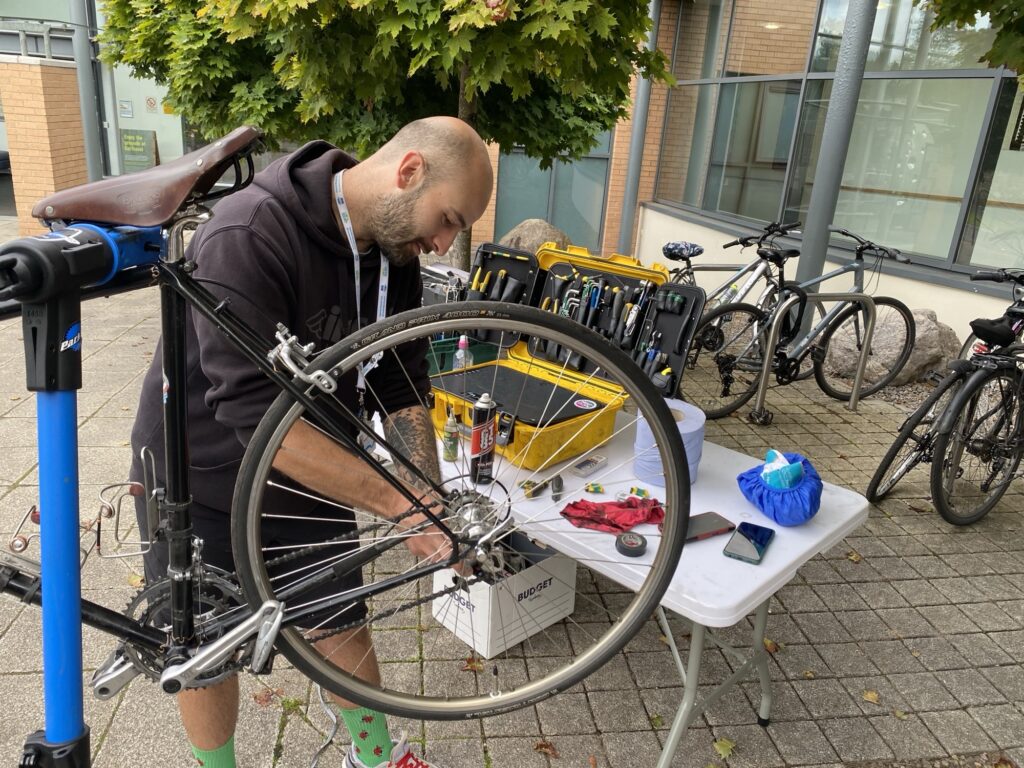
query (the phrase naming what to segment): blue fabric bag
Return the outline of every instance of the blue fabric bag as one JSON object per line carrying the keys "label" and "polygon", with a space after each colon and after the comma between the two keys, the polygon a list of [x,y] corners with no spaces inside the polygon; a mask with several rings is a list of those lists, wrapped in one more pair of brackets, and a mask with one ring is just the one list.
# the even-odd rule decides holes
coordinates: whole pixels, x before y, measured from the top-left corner
{"label": "blue fabric bag", "polygon": [[760,464],[739,474],[737,480],[740,489],[745,498],[776,523],[783,526],[794,526],[802,524],[814,516],[820,507],[823,485],[819,475],[810,462],[802,455],[795,453],[782,453],[790,463],[800,462],[803,466],[804,475],[800,483],[792,488],[779,489],[770,487],[760,476],[764,466]]}

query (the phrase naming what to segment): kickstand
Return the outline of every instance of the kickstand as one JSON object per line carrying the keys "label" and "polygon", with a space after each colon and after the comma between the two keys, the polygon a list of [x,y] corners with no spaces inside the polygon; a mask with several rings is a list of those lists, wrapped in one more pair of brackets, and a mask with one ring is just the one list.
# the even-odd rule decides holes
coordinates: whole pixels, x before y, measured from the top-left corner
{"label": "kickstand", "polygon": [[317,768],[320,758],[327,749],[333,742],[337,733],[339,725],[338,715],[327,703],[324,697],[322,686],[316,685],[316,691],[321,705],[332,725],[331,729],[324,741],[315,753],[311,762],[310,768]]}

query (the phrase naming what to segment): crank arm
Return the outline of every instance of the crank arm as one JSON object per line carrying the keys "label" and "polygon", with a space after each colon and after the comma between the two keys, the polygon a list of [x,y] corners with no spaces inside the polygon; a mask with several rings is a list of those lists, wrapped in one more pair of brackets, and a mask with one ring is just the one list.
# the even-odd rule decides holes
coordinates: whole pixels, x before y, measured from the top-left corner
{"label": "crank arm", "polygon": [[97,668],[92,677],[91,683],[94,695],[97,699],[104,700],[112,698],[141,673],[125,656],[122,647],[118,646],[101,667]]}

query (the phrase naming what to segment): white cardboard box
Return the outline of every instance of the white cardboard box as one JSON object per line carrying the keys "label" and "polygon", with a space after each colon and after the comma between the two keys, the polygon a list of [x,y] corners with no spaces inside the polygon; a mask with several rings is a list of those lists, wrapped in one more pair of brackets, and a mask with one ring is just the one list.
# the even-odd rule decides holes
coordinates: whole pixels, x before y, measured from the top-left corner
{"label": "white cardboard box", "polygon": [[[477,652],[481,657],[489,659],[571,614],[574,610],[576,561],[557,553],[493,585],[481,581],[470,585],[468,591],[459,591],[433,601],[432,611],[435,619]],[[433,590],[437,591],[452,585],[453,570],[445,569],[434,574]]]}

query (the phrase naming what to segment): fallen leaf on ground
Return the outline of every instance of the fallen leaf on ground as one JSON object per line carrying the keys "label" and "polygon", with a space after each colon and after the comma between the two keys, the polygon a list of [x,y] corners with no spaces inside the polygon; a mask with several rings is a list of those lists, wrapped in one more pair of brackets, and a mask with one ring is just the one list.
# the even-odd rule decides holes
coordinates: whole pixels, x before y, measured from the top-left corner
{"label": "fallen leaf on ground", "polygon": [[876,704],[880,704],[880,696],[878,692],[874,690],[865,690],[863,693],[862,698],[866,701]]}
{"label": "fallen leaf on ground", "polygon": [[543,738],[534,745],[534,749],[535,751],[549,756],[556,759],[560,757],[560,755],[556,747],[549,741]]}
{"label": "fallen leaf on ground", "polygon": [[911,651],[911,655],[916,658],[920,657],[921,653],[920,651],[916,649],[912,649]]}
{"label": "fallen leaf on ground", "polygon": [[589,768],[597,768],[597,760],[594,755],[590,755],[588,759]]}
{"label": "fallen leaf on ground", "polygon": [[773,654],[777,653],[783,646],[768,638],[763,638],[763,644],[765,649],[768,653]]}
{"label": "fallen leaf on ground", "polygon": [[713,744],[714,749],[722,758],[727,759],[730,757],[736,745],[736,743],[727,738],[722,737],[716,740]]}
{"label": "fallen leaf on ground", "polygon": [[1015,768],[1013,763],[1006,759],[1001,759],[994,764],[993,768]]}
{"label": "fallen leaf on ground", "polygon": [[484,667],[483,660],[481,659],[470,656],[465,659],[462,664],[461,671],[467,671],[484,672]]}
{"label": "fallen leaf on ground", "polygon": [[919,504],[915,504],[911,503],[907,505],[909,509],[918,512],[929,514],[933,513],[935,511],[930,506]]}
{"label": "fallen leaf on ground", "polygon": [[897,709],[893,711],[893,716],[900,720],[904,720],[908,719],[908,714],[901,710]]}
{"label": "fallen leaf on ground", "polygon": [[846,554],[847,559],[854,563],[858,563],[862,561],[862,556],[857,552],[852,550]]}
{"label": "fallen leaf on ground", "polygon": [[649,719],[651,724],[653,728],[657,729],[662,727],[664,723],[663,718],[660,714],[655,713],[651,715]]}
{"label": "fallen leaf on ground", "polygon": [[813,679],[817,676],[813,670],[806,670],[802,672],[804,679]]}
{"label": "fallen leaf on ground", "polygon": [[252,696],[257,705],[264,707],[269,706],[275,696],[284,696],[284,690],[280,688],[275,689],[263,688]]}
{"label": "fallen leaf on ground", "polygon": [[136,573],[132,573],[128,575],[127,581],[129,585],[136,588],[142,586],[145,578],[141,575]]}
{"label": "fallen leaf on ground", "polygon": [[8,398],[12,401],[17,401],[21,399],[21,396],[17,395],[13,395]]}

